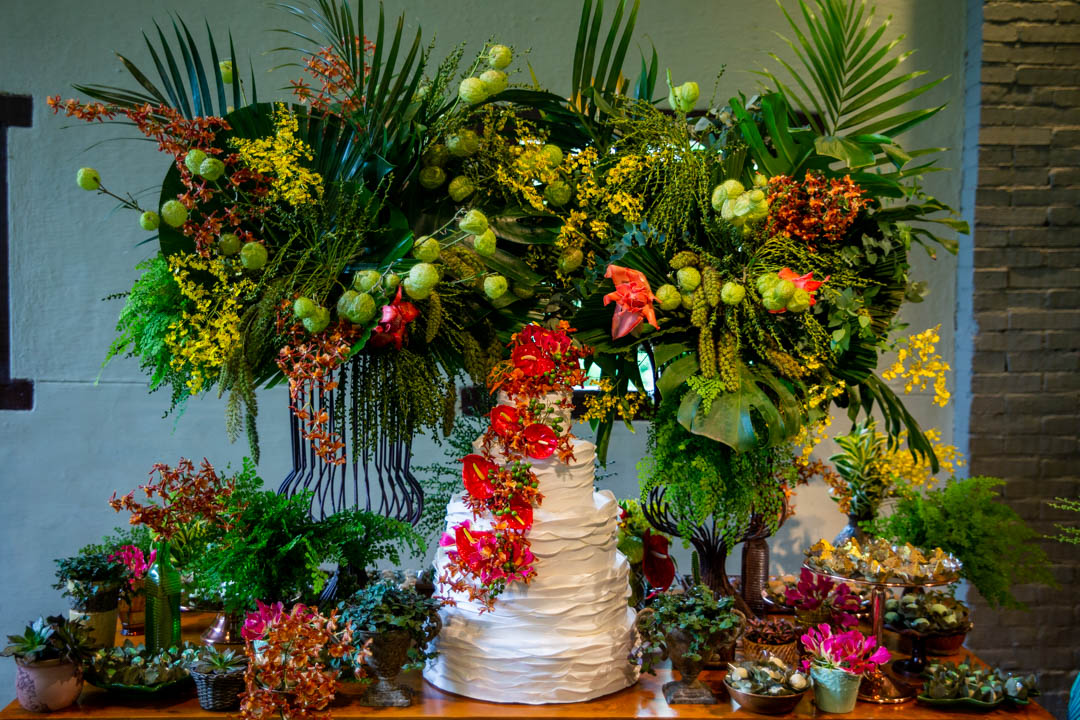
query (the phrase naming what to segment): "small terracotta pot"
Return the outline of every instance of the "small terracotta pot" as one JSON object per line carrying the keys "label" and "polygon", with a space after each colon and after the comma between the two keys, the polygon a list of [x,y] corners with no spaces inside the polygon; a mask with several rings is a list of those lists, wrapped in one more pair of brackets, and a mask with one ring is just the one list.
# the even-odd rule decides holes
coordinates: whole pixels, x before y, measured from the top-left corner
{"label": "small terracotta pot", "polygon": [[60,710],[69,706],[78,698],[83,687],[83,677],[81,668],[72,662],[56,659],[28,664],[16,658],[16,691],[19,704],[25,709],[32,712],[48,712]]}

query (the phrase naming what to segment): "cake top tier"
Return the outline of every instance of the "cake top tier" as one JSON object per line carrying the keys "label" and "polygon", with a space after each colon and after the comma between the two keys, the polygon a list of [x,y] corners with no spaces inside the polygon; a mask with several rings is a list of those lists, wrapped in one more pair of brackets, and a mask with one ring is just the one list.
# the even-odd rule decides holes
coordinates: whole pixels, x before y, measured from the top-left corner
{"label": "cake top tier", "polygon": [[568,391],[551,392],[535,398],[516,396],[500,391],[497,396],[497,404],[502,405],[516,405],[520,403],[537,402],[538,410],[536,420],[551,425],[557,420],[561,423],[561,430],[564,434],[569,431],[573,423],[571,418],[573,407],[572,393]]}

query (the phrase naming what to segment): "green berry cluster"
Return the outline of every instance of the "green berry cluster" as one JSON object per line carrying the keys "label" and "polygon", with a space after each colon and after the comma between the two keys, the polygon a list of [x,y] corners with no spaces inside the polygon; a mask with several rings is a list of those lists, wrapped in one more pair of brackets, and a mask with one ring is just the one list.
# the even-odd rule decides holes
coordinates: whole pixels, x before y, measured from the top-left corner
{"label": "green berry cluster", "polygon": [[719,271],[714,267],[710,265],[706,265],[701,271],[704,294],[710,306],[715,307],[721,302],[721,290],[722,286]]}
{"label": "green berry cluster", "polygon": [[719,376],[723,381],[727,392],[736,392],[739,387],[738,354],[738,347],[737,338],[729,332],[724,332],[717,342],[717,368]]}
{"label": "green berry cluster", "polygon": [[701,373],[704,377],[710,379],[716,377],[717,373],[717,360],[716,347],[710,327],[706,326],[701,328],[699,336],[698,353],[699,364]]}
{"label": "green berry cluster", "polygon": [[676,271],[685,267],[699,264],[698,256],[695,252],[688,250],[678,252],[674,255],[669,263],[670,267]]}

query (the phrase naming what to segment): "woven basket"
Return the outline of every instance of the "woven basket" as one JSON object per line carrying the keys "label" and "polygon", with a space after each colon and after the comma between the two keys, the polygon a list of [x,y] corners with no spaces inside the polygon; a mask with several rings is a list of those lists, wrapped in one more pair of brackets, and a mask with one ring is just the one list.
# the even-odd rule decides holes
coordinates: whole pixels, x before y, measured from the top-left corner
{"label": "woven basket", "polygon": [[742,641],[742,654],[746,660],[767,660],[770,655],[776,656],[785,662],[788,666],[793,668],[797,667],[800,654],[797,641],[779,645],[764,644],[751,641],[744,637]]}
{"label": "woven basket", "polygon": [[244,671],[239,671],[227,674],[202,673],[191,670],[190,673],[195,682],[200,707],[205,710],[212,711],[227,711],[235,709],[239,706],[240,696],[245,690]]}

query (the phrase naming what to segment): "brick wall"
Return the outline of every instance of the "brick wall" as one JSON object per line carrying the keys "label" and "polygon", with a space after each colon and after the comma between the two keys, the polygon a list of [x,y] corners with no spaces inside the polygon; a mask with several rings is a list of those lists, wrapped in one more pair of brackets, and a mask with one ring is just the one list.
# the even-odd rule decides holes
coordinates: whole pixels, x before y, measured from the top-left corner
{"label": "brick wall", "polygon": [[[971,366],[970,473],[1005,477],[1007,502],[1040,532],[1053,532],[1053,522],[1070,519],[1046,507],[1047,498],[1080,494],[1080,152],[1080,1],[987,1],[983,6],[978,185],[976,189],[973,310],[978,329]],[[1062,589],[1022,587],[1017,594],[1033,611],[994,611],[980,602],[975,611],[976,629],[968,644],[987,660],[1010,668],[1041,669],[1045,705],[1064,720],[1068,691],[1080,663],[1080,550],[1049,541],[1046,546]]]}

